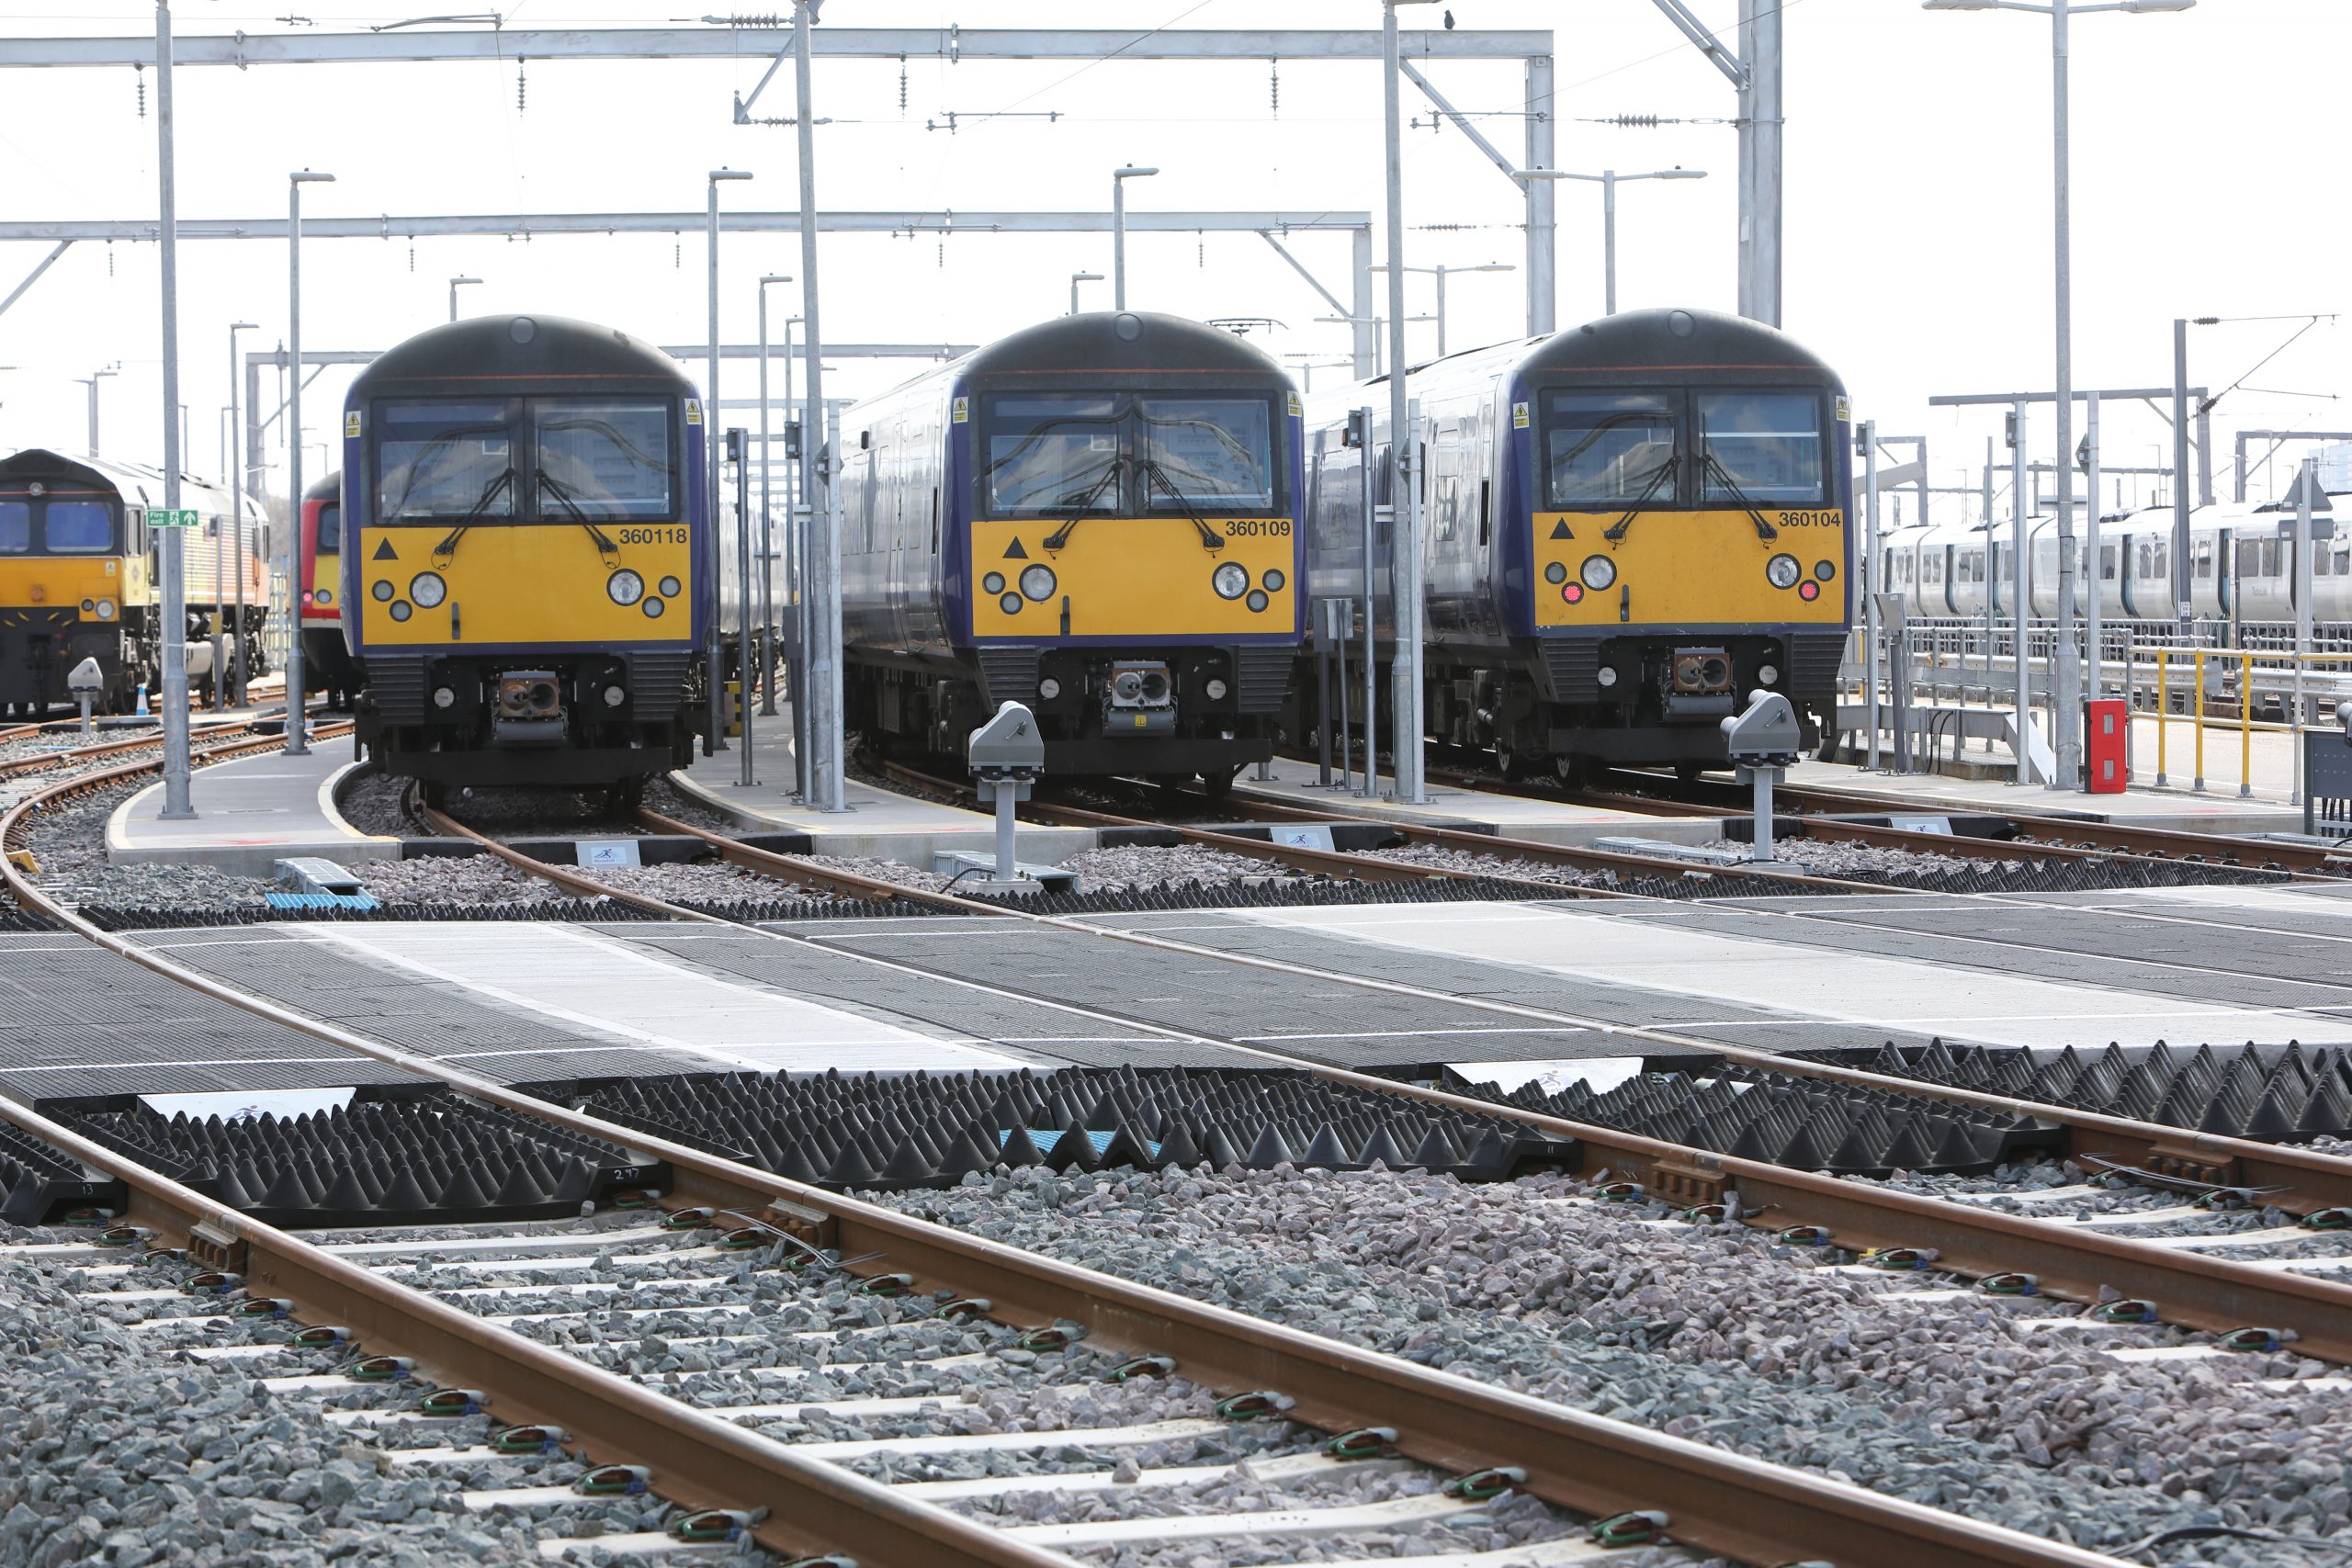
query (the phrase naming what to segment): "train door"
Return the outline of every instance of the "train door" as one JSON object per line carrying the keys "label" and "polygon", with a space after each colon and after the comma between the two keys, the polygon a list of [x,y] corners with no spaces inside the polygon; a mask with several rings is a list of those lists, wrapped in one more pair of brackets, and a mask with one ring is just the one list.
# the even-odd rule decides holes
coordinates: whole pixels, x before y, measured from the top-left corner
{"label": "train door", "polygon": [[2214,609],[2222,617],[2234,617],[2238,603],[2237,570],[2239,560],[2234,530],[2224,529],[2218,532],[2214,544],[2218,556],[2214,578]]}

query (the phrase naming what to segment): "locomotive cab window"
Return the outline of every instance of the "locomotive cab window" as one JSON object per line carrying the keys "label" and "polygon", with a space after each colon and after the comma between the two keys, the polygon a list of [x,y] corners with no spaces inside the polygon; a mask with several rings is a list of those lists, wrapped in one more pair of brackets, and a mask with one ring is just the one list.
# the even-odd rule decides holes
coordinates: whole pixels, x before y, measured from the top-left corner
{"label": "locomotive cab window", "polygon": [[31,509],[29,502],[0,500],[0,555],[22,555],[29,552],[31,535]]}
{"label": "locomotive cab window", "polygon": [[1547,505],[1563,508],[1601,508],[1645,504],[1672,505],[1677,496],[1677,417],[1674,398],[1659,392],[1594,393],[1555,390],[1544,395],[1543,443]]}
{"label": "locomotive cab window", "polygon": [[1701,391],[1694,394],[1694,411],[1704,505],[1765,505],[1783,507],[1817,507],[1824,504],[1824,437],[1819,400],[1815,394],[1791,391]]}
{"label": "locomotive cab window", "polygon": [[341,509],[339,503],[329,502],[322,504],[317,512],[315,553],[319,555],[335,555],[340,553],[341,536]]}
{"label": "locomotive cab window", "polygon": [[105,502],[51,499],[44,509],[43,543],[51,554],[101,554],[113,548],[113,508]]}
{"label": "locomotive cab window", "polygon": [[1263,399],[1146,397],[1136,400],[1136,448],[1144,467],[1142,497],[1146,510],[1269,512],[1275,503],[1272,456],[1272,405]]}
{"label": "locomotive cab window", "polygon": [[379,519],[384,523],[467,517],[495,521],[512,520],[518,513],[514,456],[519,421],[519,399],[479,401],[445,400],[379,403],[376,412]]}
{"label": "locomotive cab window", "polygon": [[1120,507],[1122,478],[1116,399],[1079,395],[1000,396],[987,400],[985,489],[987,510],[996,516],[1032,516],[1114,513]]}

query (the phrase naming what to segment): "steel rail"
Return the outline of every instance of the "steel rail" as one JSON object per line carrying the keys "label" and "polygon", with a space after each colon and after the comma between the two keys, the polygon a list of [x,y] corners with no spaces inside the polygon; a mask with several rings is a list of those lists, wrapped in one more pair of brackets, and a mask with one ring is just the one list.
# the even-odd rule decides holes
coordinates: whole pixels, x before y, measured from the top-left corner
{"label": "steel rail", "polygon": [[[1105,1346],[1175,1357],[1184,1376],[1212,1389],[1277,1389],[1295,1401],[1292,1417],[1333,1431],[1394,1427],[1398,1451],[1429,1464],[1465,1470],[1521,1467],[1524,1491],[1563,1506],[1604,1516],[1633,1506],[1668,1510],[1673,1540],[1764,1566],[1820,1556],[1889,1568],[2121,1568],[2119,1560],[1563,1407],[967,1235],[537,1100],[505,1086],[243,992],[90,923],[8,873],[11,886],[97,945],[251,1013],[496,1105],[669,1162],[676,1198],[766,1224],[853,1259],[867,1273],[908,1272],[916,1286],[986,1296],[998,1321],[1074,1322]],[[501,1370],[485,1325],[447,1308],[462,1321],[420,1359],[457,1357],[494,1387]],[[560,884],[708,923],[735,923],[609,888],[569,872]],[[1340,1079],[1495,1114],[1497,1107],[1329,1068]],[[920,1568],[958,1561],[940,1556],[888,1556],[851,1533],[836,1544],[881,1564]],[[869,1517],[846,1494],[827,1519],[847,1533],[865,1529]],[[753,1527],[763,1541],[792,1546],[780,1510]],[[547,1416],[582,1433],[599,1414],[593,1409]],[[266,1228],[226,1214],[215,1220],[249,1242]],[[1758,1168],[1783,1188],[1836,1182]],[[276,1272],[268,1278],[291,1293],[320,1281]],[[1616,1134],[1519,1113],[1566,1134]],[[141,1170],[140,1189],[154,1201],[164,1179]],[[673,1448],[652,1460],[664,1479],[680,1456]],[[555,869],[496,844],[492,848],[545,874]],[[25,811],[21,804],[0,821],[3,837]],[[1029,1564],[1053,1557],[969,1558]],[[520,1393],[514,1408],[527,1419],[537,1408]],[[209,1201],[178,1188],[187,1200],[209,1214]],[[729,1470],[729,1479],[752,1484],[760,1475]],[[0,1117],[29,1115],[0,1100]],[[553,1380],[560,1369],[540,1363],[534,1375]],[[2138,1244],[2098,1239],[2127,1252]]]}
{"label": "steel rail", "polygon": [[[1928,1247],[1967,1273],[2031,1272],[2052,1296],[2095,1303],[2103,1288],[2160,1303],[2169,1321],[2220,1334],[2252,1326],[2293,1329],[2306,1354],[2352,1365],[2352,1284],[2304,1278],[2123,1238],[2086,1235],[2079,1227],[1985,1213],[1968,1205],[1917,1197],[1377,1077],[1255,1045],[1084,1010],[1362,1089],[1521,1122],[1614,1161],[1607,1168],[1670,1198],[1702,1205],[1736,1192],[1743,1215],[1832,1225],[1842,1247]],[[2352,1161],[1823,1064],[1806,1063],[1667,1032],[1618,1027],[1618,1032],[1708,1050],[1752,1066],[2052,1121],[2066,1130],[2070,1154],[2194,1180],[2286,1188],[2308,1209],[2352,1201]],[[548,866],[435,812],[430,818],[523,869],[580,892],[613,897],[672,918],[754,930],[781,941],[807,941],[739,920],[608,887],[566,868]],[[1131,941],[1140,935],[971,902],[985,911]],[[1143,944],[1272,968],[1295,967],[1159,938]],[[1427,991],[1319,970],[1305,971],[1374,989],[1427,996]],[[1546,1016],[1539,1010],[1488,1004],[1524,1016]],[[928,975],[919,964],[871,960]],[[1012,989],[1034,1001],[1056,999]]]}
{"label": "steel rail", "polygon": [[660,1495],[686,1510],[717,1507],[767,1511],[756,1530],[763,1544],[799,1554],[849,1549],[876,1562],[958,1568],[1070,1568],[1069,1561],[835,1465],[798,1455],[788,1446],[499,1325],[248,1216],[220,1211],[218,1202],[23,1107],[0,1100],[0,1115],[85,1164],[124,1182],[132,1206],[127,1218],[193,1248],[208,1265],[239,1275],[249,1296],[291,1300],[312,1325],[342,1326],[372,1355],[406,1355],[431,1368],[441,1386],[481,1389],[499,1425],[543,1424],[560,1427],[604,1463],[639,1464],[656,1472]]}

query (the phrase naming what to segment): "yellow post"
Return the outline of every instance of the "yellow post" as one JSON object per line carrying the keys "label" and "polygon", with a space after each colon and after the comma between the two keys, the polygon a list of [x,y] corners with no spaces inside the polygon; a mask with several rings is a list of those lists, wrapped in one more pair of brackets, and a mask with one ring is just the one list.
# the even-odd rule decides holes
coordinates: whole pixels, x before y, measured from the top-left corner
{"label": "yellow post", "polygon": [[2240,683],[2241,731],[2241,786],[2238,793],[2242,799],[2251,795],[2251,706],[2252,692],[2250,654],[2242,654]]}
{"label": "yellow post", "polygon": [[2206,652],[2200,649],[2195,652],[2193,671],[2195,688],[2192,698],[2195,762],[2193,790],[2200,793],[2205,786],[2204,769],[2205,716],[2204,710]]}
{"label": "yellow post", "polygon": [[2168,660],[2168,649],[2161,647],[2156,651],[2158,684],[2157,694],[2158,749],[2155,784],[2158,788],[2165,787],[2167,782],[2165,773],[2168,708],[2167,671]]}

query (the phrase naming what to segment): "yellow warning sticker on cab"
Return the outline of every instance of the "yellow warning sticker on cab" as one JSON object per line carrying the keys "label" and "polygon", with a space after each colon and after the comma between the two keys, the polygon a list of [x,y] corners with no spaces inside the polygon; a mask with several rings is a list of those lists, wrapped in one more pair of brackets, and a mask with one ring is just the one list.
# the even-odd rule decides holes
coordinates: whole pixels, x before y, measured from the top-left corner
{"label": "yellow warning sticker on cab", "polygon": [[361,412],[354,410],[346,413],[344,434],[346,438],[356,438],[363,433],[363,417]]}
{"label": "yellow warning sticker on cab", "polygon": [[685,400],[685,423],[689,425],[698,425],[703,423],[702,407],[697,399],[690,398]]}
{"label": "yellow warning sticker on cab", "polygon": [[969,414],[969,400],[966,397],[958,397],[953,400],[951,417],[952,423],[960,423],[968,422]]}

